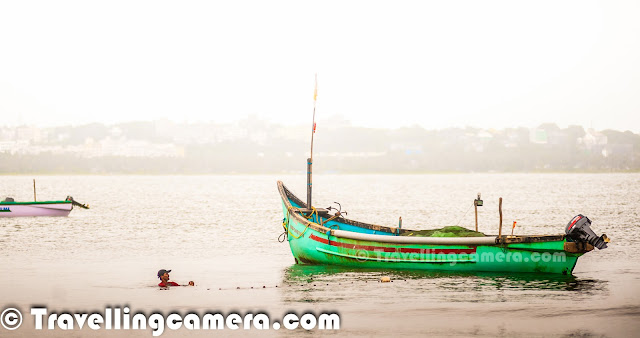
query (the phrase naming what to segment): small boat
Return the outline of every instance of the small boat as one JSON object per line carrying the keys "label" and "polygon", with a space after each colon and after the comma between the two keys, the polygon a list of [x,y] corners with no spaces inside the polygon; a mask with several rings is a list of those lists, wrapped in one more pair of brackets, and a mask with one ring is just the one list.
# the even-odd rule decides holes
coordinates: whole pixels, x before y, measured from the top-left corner
{"label": "small boat", "polygon": [[415,237],[406,235],[418,231],[407,229],[370,224],[344,218],[339,210],[332,214],[330,209],[310,207],[292,193],[282,182],[278,180],[277,185],[282,201],[284,234],[297,264],[336,265],[350,267],[393,269],[439,270],[468,272],[475,271],[498,272],[531,272],[536,273],[571,274],[580,256],[596,247],[601,250],[607,247],[608,238],[604,235],[597,237],[590,228],[591,222],[588,217],[581,215],[574,217],[566,227],[566,234],[526,236],[500,235],[473,237]]}
{"label": "small boat", "polygon": [[[485,235],[476,231],[470,236],[407,236],[421,231],[402,229],[400,220],[398,227],[383,226],[346,219],[339,208],[332,214],[330,208],[315,208],[312,203],[313,136],[316,130],[315,117],[315,101],[317,94],[317,80],[316,76],[310,157],[307,161],[307,203],[299,199],[279,180],[277,186],[282,202],[284,233],[280,236],[281,241],[287,240],[297,264],[315,264],[370,268],[461,271],[512,272],[531,272],[536,273],[571,274],[580,256],[594,248],[605,249],[609,240],[606,235],[598,236],[590,229],[591,221],[587,216],[579,215],[572,218],[565,228],[565,234],[526,236],[502,235],[502,215],[498,235]],[[473,203],[477,206],[483,205],[479,195]]]}
{"label": "small boat", "polygon": [[42,201],[20,202],[14,201],[14,199],[9,197],[2,201],[0,201],[0,217],[18,217],[41,216],[68,216],[74,206],[78,206],[82,208],[89,209],[89,206],[76,202],[70,195],[65,200],[57,201]]}

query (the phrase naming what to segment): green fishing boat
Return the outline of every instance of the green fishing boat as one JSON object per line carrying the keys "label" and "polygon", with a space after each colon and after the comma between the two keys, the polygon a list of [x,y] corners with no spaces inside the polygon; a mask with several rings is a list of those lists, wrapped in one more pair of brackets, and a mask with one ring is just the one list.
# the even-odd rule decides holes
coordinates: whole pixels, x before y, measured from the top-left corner
{"label": "green fishing boat", "polygon": [[345,218],[338,209],[333,214],[331,209],[310,207],[294,195],[282,182],[278,180],[277,185],[282,201],[284,236],[288,242],[296,264],[309,264],[334,265],[353,267],[392,269],[439,270],[468,272],[473,271],[502,272],[529,272],[563,274],[571,274],[580,256],[596,247],[600,249],[606,248],[608,240],[607,235],[596,236],[590,228],[591,221],[583,215],[575,216],[566,227],[565,234],[536,236],[486,235],[466,230],[466,237],[449,237],[446,228],[430,232],[431,236],[408,236],[422,231],[363,223]]}
{"label": "green fishing boat", "polygon": [[[317,95],[317,80],[316,76],[310,156],[307,160],[307,203],[297,197],[279,180],[277,186],[282,202],[284,232],[281,236],[282,241],[287,240],[297,264],[316,264],[371,268],[398,269],[505,272],[532,272],[562,274],[571,274],[580,256],[594,248],[605,249],[609,240],[606,235],[598,236],[590,229],[591,221],[583,215],[574,216],[565,229],[565,234],[534,236],[506,236],[501,233],[502,216],[498,235],[488,235],[462,228],[450,227],[429,231],[413,230],[393,227],[364,223],[344,218],[339,206],[334,213],[331,207],[324,209],[314,207],[312,203],[312,184],[313,138],[316,130],[315,117],[315,102]],[[475,207],[483,205],[479,194],[474,203]]]}

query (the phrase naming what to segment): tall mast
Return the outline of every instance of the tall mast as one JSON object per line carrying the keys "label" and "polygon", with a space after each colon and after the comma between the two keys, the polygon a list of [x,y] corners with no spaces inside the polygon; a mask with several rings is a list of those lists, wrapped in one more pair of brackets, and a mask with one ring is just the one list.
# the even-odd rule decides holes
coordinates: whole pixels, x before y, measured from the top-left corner
{"label": "tall mast", "polygon": [[313,152],[313,143],[315,130],[316,126],[315,121],[315,117],[317,94],[317,74],[316,72],[315,77],[314,98],[312,127],[310,149],[310,156],[307,161],[307,206],[310,210],[312,206],[312,174]]}

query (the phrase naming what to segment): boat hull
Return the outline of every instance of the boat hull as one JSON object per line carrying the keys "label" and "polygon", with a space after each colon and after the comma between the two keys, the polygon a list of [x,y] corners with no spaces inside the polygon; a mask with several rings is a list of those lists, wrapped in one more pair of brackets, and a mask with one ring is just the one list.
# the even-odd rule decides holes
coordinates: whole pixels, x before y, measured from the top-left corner
{"label": "boat hull", "polygon": [[46,216],[61,217],[68,216],[74,205],[69,201],[44,201],[42,202],[6,202],[0,203],[0,217],[19,217],[42,216]]}
{"label": "boat hull", "polygon": [[[352,267],[392,269],[467,271],[508,272],[535,272],[569,274],[573,271],[579,255],[565,253],[561,250],[526,247],[519,248],[508,245],[504,247],[492,246],[410,246],[387,245],[383,243],[336,239],[332,241],[326,236],[315,234],[311,231],[305,238],[293,239],[289,241],[291,251],[297,263],[304,264],[338,265]],[[562,247],[564,243],[560,242],[555,246]]]}
{"label": "boat hull", "polygon": [[[443,244],[448,240],[441,238],[434,240],[396,235],[387,232],[383,237],[381,231],[372,231],[377,235],[370,234],[350,237],[377,238],[381,240],[364,240],[345,237],[343,230],[336,230],[341,224],[336,227],[323,227],[316,223],[312,216],[309,220],[293,210],[301,206],[301,202],[294,197],[295,203],[286,197],[285,189],[281,189],[284,216],[283,223],[291,251],[297,264],[313,264],[368,268],[449,271],[523,272],[563,274],[571,274],[582,252],[569,252],[565,250],[567,241],[563,235],[533,237],[519,243],[502,243],[494,237],[470,238],[459,242],[469,244]],[[421,241],[430,244],[417,243]],[[384,227],[376,226],[380,230]]]}

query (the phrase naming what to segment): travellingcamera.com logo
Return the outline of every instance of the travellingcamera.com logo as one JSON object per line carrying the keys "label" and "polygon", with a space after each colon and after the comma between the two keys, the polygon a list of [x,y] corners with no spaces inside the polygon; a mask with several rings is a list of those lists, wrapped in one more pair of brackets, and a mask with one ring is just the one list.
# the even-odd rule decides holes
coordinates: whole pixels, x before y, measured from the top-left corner
{"label": "travellingcamera.com logo", "polygon": [[[299,328],[306,330],[340,330],[340,316],[336,313],[321,313],[317,315],[313,313],[305,313],[300,316],[295,313],[290,312],[280,319],[272,320],[267,313],[247,313],[243,315],[232,312],[227,314],[217,313],[172,313],[168,314],[156,313],[147,314],[140,312],[133,312],[127,307],[105,308],[104,312],[84,313],[50,312],[44,307],[35,307],[30,309],[30,314],[34,317],[34,330],[81,330],[85,329],[96,330],[150,330],[154,337],[162,335],[166,329],[173,330],[178,330],[182,328],[189,330],[220,330],[224,329],[235,330],[241,329],[246,330],[279,330],[283,328],[289,330],[295,330]],[[1,315],[1,325],[7,330],[16,330],[21,326],[23,319],[22,314],[17,308],[6,308]]]}

